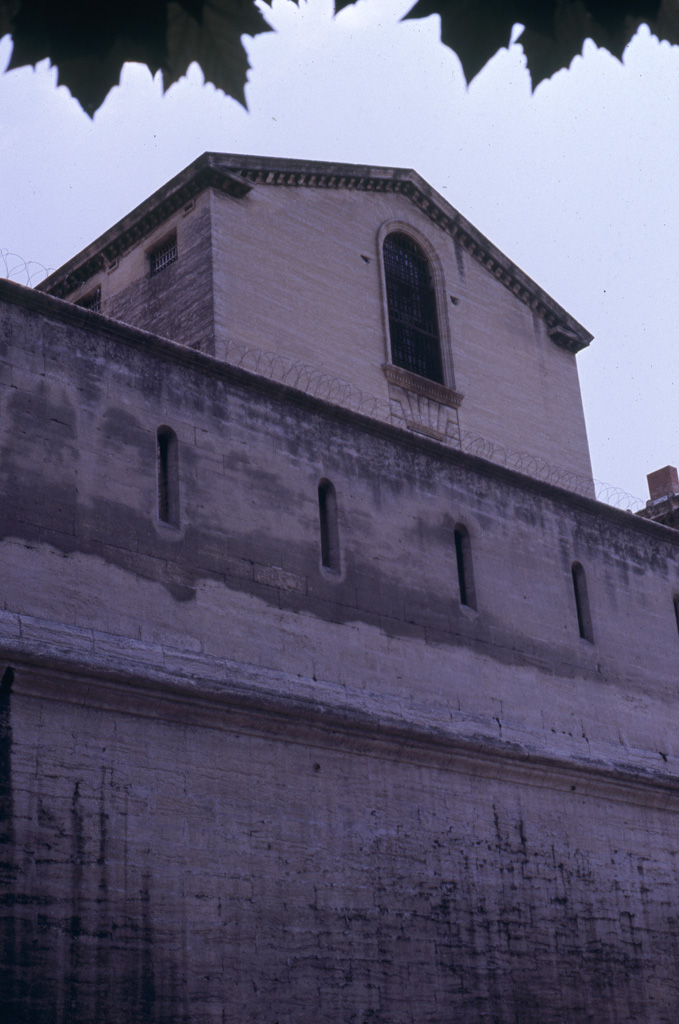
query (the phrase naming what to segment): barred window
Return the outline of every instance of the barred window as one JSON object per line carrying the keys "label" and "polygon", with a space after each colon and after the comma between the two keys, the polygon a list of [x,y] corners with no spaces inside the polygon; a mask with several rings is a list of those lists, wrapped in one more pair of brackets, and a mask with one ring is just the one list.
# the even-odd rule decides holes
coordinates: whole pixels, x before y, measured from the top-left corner
{"label": "barred window", "polygon": [[150,272],[152,276],[164,270],[168,265],[177,260],[178,256],[176,234],[170,238],[165,240],[162,244],[150,252],[149,256],[150,262]]}
{"label": "barred window", "polygon": [[101,290],[99,286],[96,289],[78,301],[76,305],[88,310],[99,313],[101,310]]}
{"label": "barred window", "polygon": [[420,246],[405,233],[395,232],[386,237],[383,248],[392,359],[393,364],[425,378],[443,384],[444,380],[435,292],[428,260]]}

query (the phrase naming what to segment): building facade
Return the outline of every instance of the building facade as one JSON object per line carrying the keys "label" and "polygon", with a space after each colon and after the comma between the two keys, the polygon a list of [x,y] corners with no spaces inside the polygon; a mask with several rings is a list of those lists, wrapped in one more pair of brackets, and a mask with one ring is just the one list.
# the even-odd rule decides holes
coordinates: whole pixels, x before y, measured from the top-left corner
{"label": "building facade", "polygon": [[[293,384],[441,441],[466,448],[492,457],[494,447],[524,455],[525,468],[544,464],[592,496],[591,468],[574,354],[590,343],[592,336],[413,171],[206,154],[39,286],[75,303],[97,304],[109,315],[226,360]],[[386,277],[390,267],[398,280],[404,238],[425,262],[431,288],[429,320],[437,320],[439,373],[411,373],[394,357]],[[400,242],[385,262],[385,241]],[[426,331],[419,332],[417,349],[421,351]],[[416,273],[412,254],[406,272]],[[401,275],[400,292],[410,285]]]}
{"label": "building facade", "polygon": [[574,356],[590,336],[412,172],[208,155],[196,163],[34,291],[0,281],[0,426],[2,430],[2,725],[3,1019],[18,1022],[373,1022],[674,1023],[677,1003],[677,691],[679,535],[669,528],[600,504],[591,497],[461,450],[463,436],[480,436],[592,482]]}

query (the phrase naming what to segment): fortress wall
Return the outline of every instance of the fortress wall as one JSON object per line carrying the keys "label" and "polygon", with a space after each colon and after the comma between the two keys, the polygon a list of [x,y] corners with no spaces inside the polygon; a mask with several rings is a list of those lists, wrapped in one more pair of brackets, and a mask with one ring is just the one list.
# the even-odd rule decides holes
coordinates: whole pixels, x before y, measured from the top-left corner
{"label": "fortress wall", "polygon": [[676,792],[515,762],[380,735],[379,730],[316,727],[301,714],[284,717],[144,696],[143,681],[122,691],[88,678],[18,668],[12,697],[11,800],[12,859],[3,861],[5,898],[0,913],[5,971],[0,999],[7,1021],[123,1024],[131,1020],[195,1024],[366,1021],[382,1024],[492,1020],[508,1024],[579,1024],[596,1018],[606,1024],[672,1024],[676,1011]]}
{"label": "fortress wall", "polygon": [[[676,623],[672,599],[679,586],[679,541],[673,532],[292,392],[196,353],[10,284],[0,283],[0,374],[2,593],[0,675],[8,664],[0,717],[1,823],[11,854],[1,860],[8,900],[2,910],[6,999],[17,1021],[281,1021],[470,1022],[672,1021],[676,1000]],[[156,429],[169,424],[179,439],[180,528],[157,522]],[[337,487],[342,570],[334,575],[321,567],[317,486],[325,476]],[[477,609],[460,607],[453,537],[460,522],[471,536]],[[587,571],[595,643],[579,637],[571,574],[575,558]]]}
{"label": "fortress wall", "polygon": [[[673,699],[678,635],[672,599],[679,585],[677,533],[336,408],[59,302],[7,287],[18,302],[3,305],[2,474],[10,500],[1,507],[6,556],[6,610],[156,643],[176,633],[179,647],[299,673],[331,679],[360,676],[374,684],[391,649],[397,665],[411,646],[422,655],[418,692],[445,693],[467,652],[544,675],[546,688],[558,676],[596,680],[596,694],[624,686],[632,701]],[[158,521],[156,430],[166,423],[178,436],[181,520],[178,529]],[[320,565],[318,482],[330,478],[337,492],[342,571],[332,574]],[[453,530],[461,523],[470,533],[477,610],[460,606]],[[595,643],[579,637],[571,572],[574,559],[586,569]],[[353,632],[361,651],[370,632],[380,652],[374,671],[348,657]],[[272,639],[280,632],[295,638],[283,647]]]}
{"label": "fortress wall", "polygon": [[[120,320],[214,355],[213,286],[210,203],[208,192],[202,192],[150,231],[123,253],[115,263],[101,270],[68,296],[69,301],[76,302],[97,287],[101,289],[102,313]],[[157,274],[150,274],[150,253],[172,236],[176,237],[178,258]]]}

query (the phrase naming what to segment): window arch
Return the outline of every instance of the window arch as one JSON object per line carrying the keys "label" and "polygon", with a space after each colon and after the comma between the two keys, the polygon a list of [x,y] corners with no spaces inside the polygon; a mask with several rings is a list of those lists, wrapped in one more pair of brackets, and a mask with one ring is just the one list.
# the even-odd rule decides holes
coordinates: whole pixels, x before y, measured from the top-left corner
{"label": "window arch", "polygon": [[590,642],[594,641],[592,621],[588,593],[586,576],[583,566],[578,562],[574,562],[572,566],[572,577],[579,633],[580,637]]}
{"label": "window arch", "polygon": [[454,530],[454,538],[457,567],[460,604],[476,610],[476,597],[472,562],[471,541],[469,532],[465,526],[458,524]]}
{"label": "window arch", "polygon": [[157,432],[157,474],[158,496],[158,516],[160,521],[173,526],[179,526],[179,491],[178,468],[178,445],[176,433],[168,426],[160,426]]}
{"label": "window arch", "polygon": [[318,493],[321,551],[321,563],[323,567],[336,573],[340,573],[340,548],[336,490],[331,481],[324,479],[319,482]]}
{"label": "window arch", "polygon": [[383,257],[392,361],[394,365],[441,384],[445,384],[435,288],[430,263],[422,247],[409,235],[402,231],[393,231],[386,236],[383,245]]}

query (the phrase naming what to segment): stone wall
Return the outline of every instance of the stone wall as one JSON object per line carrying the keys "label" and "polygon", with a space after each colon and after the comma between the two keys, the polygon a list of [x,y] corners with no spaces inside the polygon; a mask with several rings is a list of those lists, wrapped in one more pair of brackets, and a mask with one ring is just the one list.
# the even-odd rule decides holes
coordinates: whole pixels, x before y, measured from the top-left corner
{"label": "stone wall", "polygon": [[[0,767],[3,771],[3,997],[8,1021],[337,1022],[615,1022],[674,1023],[676,1001],[677,630],[673,599],[679,588],[678,534],[288,389],[196,352],[9,283],[0,283],[0,443],[2,561]],[[180,526],[158,522],[156,431],[163,424],[178,435]],[[325,478],[337,489],[340,571],[321,566],[318,485]],[[462,524],[470,535],[476,608],[460,605],[454,532]],[[579,636],[571,569],[577,559],[586,571],[595,642]]]}
{"label": "stone wall", "polygon": [[575,357],[550,339],[546,323],[404,195],[259,185],[241,200],[214,193],[215,325],[217,355],[221,345],[233,341],[263,348],[318,367],[386,402],[390,396],[382,366],[391,359],[383,288],[381,247],[386,228],[415,231],[437,262],[441,337],[454,373],[445,382],[464,396],[459,412],[461,429],[513,450],[526,452],[577,475],[592,477]]}
{"label": "stone wall", "polygon": [[147,695],[133,682],[124,690],[92,680],[18,669],[13,711],[13,884],[3,910],[3,963],[11,965],[2,987],[7,1021],[128,1022],[383,1022],[387,1024],[488,1020],[529,1024],[673,1022],[676,1014],[676,797],[664,789],[515,761],[387,730],[373,722],[314,721],[299,707],[288,714],[234,708],[228,698],[211,706],[178,693],[173,701]]}
{"label": "stone wall", "polygon": [[[202,192],[142,237],[108,266],[100,270],[69,295],[69,301],[77,303],[96,288],[100,288],[102,313],[123,321],[214,355],[213,290],[213,269],[209,193]],[[159,274],[151,274],[150,254],[166,240],[173,237],[177,240],[177,261],[169,264]]]}

